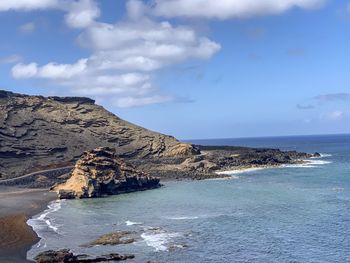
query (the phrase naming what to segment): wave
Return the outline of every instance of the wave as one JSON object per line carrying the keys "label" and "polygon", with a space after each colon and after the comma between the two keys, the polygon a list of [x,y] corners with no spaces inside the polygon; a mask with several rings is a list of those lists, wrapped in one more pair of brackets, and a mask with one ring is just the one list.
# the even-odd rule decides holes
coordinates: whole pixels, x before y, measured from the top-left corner
{"label": "wave", "polygon": [[297,164],[292,164],[282,165],[283,168],[316,168],[322,165],[324,165],[332,163],[331,161],[317,160],[311,159],[307,159],[306,161],[305,159],[305,163]]}
{"label": "wave", "polygon": [[197,216],[180,216],[178,217],[165,217],[166,219],[173,220],[192,220],[200,218]]}
{"label": "wave", "polygon": [[[27,224],[30,225],[40,238],[43,238],[43,235],[41,234],[41,230],[45,230],[48,229],[52,231],[57,234],[59,234],[59,228],[60,226],[53,223],[52,219],[48,216],[52,213],[56,212],[61,209],[61,204],[64,200],[55,200],[57,201],[53,201],[49,204],[47,209],[45,210],[40,214],[36,216],[35,216],[27,221]],[[41,245],[40,241],[37,246]]]}
{"label": "wave", "polygon": [[[220,172],[216,172],[217,174],[222,175],[232,175],[245,173],[252,172],[264,169],[268,169],[265,167],[253,167],[255,168],[250,168],[240,169],[224,171]],[[237,179],[239,178],[238,176]]]}
{"label": "wave", "polygon": [[155,251],[166,251],[169,249],[169,245],[173,240],[173,239],[181,236],[181,234],[179,233],[173,232],[175,233],[169,233],[163,230],[156,229],[156,230],[148,232],[141,234],[141,238],[146,242],[147,246],[153,247]]}
{"label": "wave", "polygon": [[128,226],[137,225],[142,225],[142,223],[140,222],[135,222],[127,220],[126,222],[125,220],[125,224]]}

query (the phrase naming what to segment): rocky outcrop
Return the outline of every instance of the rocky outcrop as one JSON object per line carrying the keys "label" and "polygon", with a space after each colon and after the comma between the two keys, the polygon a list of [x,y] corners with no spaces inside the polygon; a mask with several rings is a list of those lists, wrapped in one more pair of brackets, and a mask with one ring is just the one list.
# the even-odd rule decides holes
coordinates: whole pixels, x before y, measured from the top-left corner
{"label": "rocky outcrop", "polygon": [[69,178],[65,183],[54,186],[53,190],[57,192],[62,199],[98,197],[103,196],[150,189],[160,187],[159,178],[152,177],[145,173],[137,170],[118,157],[115,149],[106,147],[101,147],[91,151],[85,152],[77,162]]}
{"label": "rocky outcrop", "polygon": [[120,232],[116,232],[103,235],[94,241],[85,246],[89,247],[99,245],[112,245],[129,244],[134,243],[139,236],[134,232],[128,231],[118,231]]}
{"label": "rocky outcrop", "polygon": [[85,151],[101,147],[115,147],[117,155],[123,158],[160,158],[166,156],[191,155],[198,151],[192,145],[180,143],[173,137],[154,132],[135,125],[123,120],[96,104],[93,99],[77,97],[55,97],[29,96],[0,90],[0,179],[12,178],[32,172],[39,167],[43,170],[50,168],[60,167],[67,163],[73,164]]}
{"label": "rocky outcrop", "polygon": [[128,259],[132,259],[136,256],[132,255],[121,255],[117,253],[112,253],[107,255],[103,255],[98,257],[92,257],[85,254],[74,255],[74,254],[67,249],[63,249],[58,251],[50,250],[46,251],[39,254],[34,258],[35,262],[40,263],[66,263],[70,262],[75,263],[101,262],[116,261],[123,261]]}

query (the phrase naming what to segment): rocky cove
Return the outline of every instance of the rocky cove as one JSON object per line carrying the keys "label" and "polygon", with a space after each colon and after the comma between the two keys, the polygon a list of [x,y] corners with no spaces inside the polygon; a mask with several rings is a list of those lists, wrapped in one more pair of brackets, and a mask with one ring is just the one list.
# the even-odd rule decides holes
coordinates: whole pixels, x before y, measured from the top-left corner
{"label": "rocky cove", "polygon": [[[2,113],[0,117],[0,185],[13,186],[24,188],[49,188],[57,193],[59,198],[66,199],[102,197],[131,192],[159,188],[162,181],[192,179],[198,180],[229,177],[219,172],[256,167],[274,167],[286,164],[298,164],[311,157],[320,157],[318,153],[313,154],[293,151],[283,151],[276,149],[229,146],[216,146],[194,145],[178,141],[173,137],[153,132],[125,121],[95,104],[93,100],[87,98],[30,96],[0,90],[0,107]],[[130,255],[111,254],[96,258],[92,258],[87,255],[75,255],[66,250],[45,252],[37,258],[37,262],[95,262],[132,259]]]}

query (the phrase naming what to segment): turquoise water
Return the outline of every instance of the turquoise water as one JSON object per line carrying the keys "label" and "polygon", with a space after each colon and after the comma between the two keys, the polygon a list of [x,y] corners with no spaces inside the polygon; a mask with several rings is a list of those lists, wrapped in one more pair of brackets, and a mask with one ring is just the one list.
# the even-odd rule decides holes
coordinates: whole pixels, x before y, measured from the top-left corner
{"label": "turquoise water", "polygon": [[[145,262],[149,260],[156,262],[350,262],[350,136],[337,136],[291,137],[201,141],[202,144],[224,144],[279,148],[322,153],[323,157],[306,166],[298,166],[260,170],[238,174],[239,179],[222,180],[171,182],[159,189],[99,199],[66,201],[52,203],[47,211],[28,221],[43,239],[28,252],[29,259],[41,251],[50,249],[71,248],[77,253],[100,254],[114,252],[136,254],[135,260],[128,262]],[[129,230],[137,232],[140,236],[136,243],[127,245],[113,246],[100,246],[88,249],[81,246],[103,234],[121,230]]]}

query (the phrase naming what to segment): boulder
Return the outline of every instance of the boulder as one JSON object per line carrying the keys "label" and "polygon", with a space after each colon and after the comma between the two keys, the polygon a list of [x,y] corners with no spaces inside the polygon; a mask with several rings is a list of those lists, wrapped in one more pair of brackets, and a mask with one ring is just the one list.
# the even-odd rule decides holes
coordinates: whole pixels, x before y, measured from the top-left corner
{"label": "boulder", "polygon": [[102,147],[89,151],[85,152],[77,162],[68,180],[64,183],[56,185],[51,189],[56,191],[61,199],[83,198],[98,197],[136,191],[150,189],[160,187],[159,178],[152,177],[145,173],[137,170],[133,167],[117,156],[115,149],[107,147]]}

